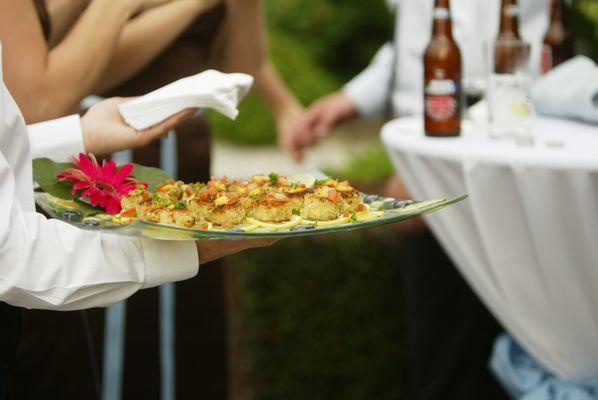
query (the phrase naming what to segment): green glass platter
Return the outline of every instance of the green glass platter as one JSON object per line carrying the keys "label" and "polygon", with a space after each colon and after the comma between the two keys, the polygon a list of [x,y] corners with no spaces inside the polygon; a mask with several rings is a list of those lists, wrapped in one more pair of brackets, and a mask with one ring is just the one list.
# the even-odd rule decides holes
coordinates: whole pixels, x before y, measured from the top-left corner
{"label": "green glass platter", "polygon": [[186,228],[173,225],[164,225],[142,220],[135,220],[128,224],[115,223],[111,219],[94,217],[83,218],[82,213],[75,204],[59,200],[43,192],[36,192],[35,198],[37,205],[52,218],[58,219],[85,230],[128,236],[150,238],[164,240],[212,240],[235,239],[278,238],[300,237],[351,231],[374,227],[410,219],[437,211],[466,199],[467,194],[452,198],[441,198],[422,201],[400,200],[372,195],[362,194],[362,201],[368,205],[370,214],[364,214],[359,218],[373,218],[366,220],[350,220],[344,223],[330,226],[319,226],[313,221],[302,220],[292,227],[281,229],[258,227],[248,224],[229,229],[223,229],[213,228],[205,230]]}

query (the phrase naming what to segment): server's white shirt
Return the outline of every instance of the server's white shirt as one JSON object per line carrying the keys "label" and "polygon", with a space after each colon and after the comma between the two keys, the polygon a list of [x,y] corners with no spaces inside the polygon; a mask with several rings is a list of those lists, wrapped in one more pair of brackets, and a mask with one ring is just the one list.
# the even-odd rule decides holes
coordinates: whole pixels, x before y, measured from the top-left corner
{"label": "server's white shirt", "polygon": [[0,301],[21,307],[60,310],[70,310],[110,305],[130,296],[138,290],[192,277],[198,272],[198,259],[194,242],[168,242],[136,239],[83,231],[60,221],[50,220],[35,212],[32,181],[32,157],[44,156],[55,159],[62,159],[83,151],[82,134],[78,115],[26,127],[22,115],[3,82],[0,61]]}
{"label": "server's white shirt", "polygon": [[[370,66],[345,86],[344,91],[356,105],[361,116],[365,118],[381,117],[387,108],[388,98],[392,99],[392,111],[395,116],[419,114],[423,111],[423,55],[432,33],[434,0],[387,0],[396,15],[394,41],[384,45],[375,56]],[[500,17],[500,0],[451,0],[451,10],[454,38],[461,50],[464,80],[464,85],[479,86],[484,84],[485,69],[484,45],[497,37]],[[531,69],[535,73],[539,72],[541,46],[542,40],[548,25],[548,0],[520,0],[520,30],[522,38],[532,45]],[[390,88],[393,65],[395,74],[394,87]]]}

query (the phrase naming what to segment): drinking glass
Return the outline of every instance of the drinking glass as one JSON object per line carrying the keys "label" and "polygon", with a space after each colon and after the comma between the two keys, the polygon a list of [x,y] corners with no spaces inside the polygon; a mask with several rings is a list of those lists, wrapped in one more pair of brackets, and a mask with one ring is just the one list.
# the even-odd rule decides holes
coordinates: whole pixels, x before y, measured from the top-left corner
{"label": "drinking glass", "polygon": [[489,133],[492,138],[503,139],[514,139],[531,138],[531,128],[534,112],[530,91],[532,76],[530,68],[530,45],[518,39],[495,40],[487,44],[485,49],[486,57],[487,82],[488,124]]}

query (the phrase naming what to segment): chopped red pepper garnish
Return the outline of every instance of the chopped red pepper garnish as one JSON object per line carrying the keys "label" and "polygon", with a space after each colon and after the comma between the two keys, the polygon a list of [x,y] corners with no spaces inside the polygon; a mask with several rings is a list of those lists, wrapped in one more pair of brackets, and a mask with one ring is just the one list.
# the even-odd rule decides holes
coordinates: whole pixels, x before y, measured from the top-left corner
{"label": "chopped red pepper garnish", "polygon": [[137,213],[137,211],[135,208],[131,208],[120,212],[121,217],[136,217]]}

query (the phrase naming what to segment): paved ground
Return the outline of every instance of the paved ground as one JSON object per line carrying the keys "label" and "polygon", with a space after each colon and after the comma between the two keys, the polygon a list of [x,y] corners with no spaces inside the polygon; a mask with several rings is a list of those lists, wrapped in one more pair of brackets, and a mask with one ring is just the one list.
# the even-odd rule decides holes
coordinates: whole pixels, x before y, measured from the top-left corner
{"label": "paved ground", "polygon": [[235,179],[243,179],[254,174],[275,171],[282,174],[290,174],[304,172],[309,170],[328,166],[335,167],[341,166],[354,155],[369,148],[378,142],[379,126],[360,123],[352,123],[344,126],[323,140],[319,144],[308,151],[304,160],[301,164],[297,164],[285,153],[275,146],[248,146],[238,145],[227,142],[215,142],[212,149],[212,173],[217,176],[225,176]]}

